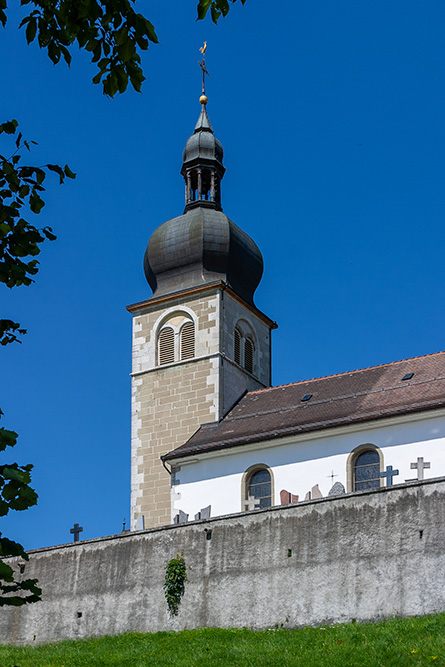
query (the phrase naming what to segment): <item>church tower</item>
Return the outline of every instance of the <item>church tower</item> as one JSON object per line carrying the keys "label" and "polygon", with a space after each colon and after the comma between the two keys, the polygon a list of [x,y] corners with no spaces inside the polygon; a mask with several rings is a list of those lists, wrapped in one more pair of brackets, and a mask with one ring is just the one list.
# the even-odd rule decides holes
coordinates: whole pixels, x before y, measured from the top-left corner
{"label": "church tower", "polygon": [[205,92],[200,98],[201,112],[193,133],[186,143],[181,172],[185,182],[185,209],[183,215],[169,220],[156,229],[149,240],[144,259],[144,272],[154,295],[145,301],[128,307],[133,316],[132,381],[132,477],[131,500],[132,527],[151,527],[171,523],[174,515],[175,479],[180,478],[180,470],[174,470],[171,478],[160,457],[185,442],[203,423],[219,421],[246,391],[271,386],[271,330],[277,326],[254,306],[253,296],[263,273],[263,258],[255,242],[222,212],[221,183],[224,173],[222,144],[215,137],[207,113]]}

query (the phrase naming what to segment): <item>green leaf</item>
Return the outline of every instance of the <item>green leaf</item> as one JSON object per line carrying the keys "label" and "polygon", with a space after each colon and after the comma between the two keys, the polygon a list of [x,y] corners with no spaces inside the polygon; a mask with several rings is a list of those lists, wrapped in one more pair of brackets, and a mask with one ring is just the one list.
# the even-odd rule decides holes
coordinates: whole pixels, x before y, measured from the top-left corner
{"label": "green leaf", "polygon": [[216,25],[221,15],[221,12],[213,6],[211,8],[211,16],[212,20]]}
{"label": "green leaf", "polygon": [[67,164],[66,164],[64,168],[65,176],[71,179],[75,179],[76,178],[76,174],[73,172],[71,170]]}
{"label": "green leaf", "polygon": [[29,17],[25,32],[26,39],[29,45],[35,38],[37,29],[37,21],[35,17]]}
{"label": "green leaf", "polygon": [[38,214],[39,214],[41,210],[44,207],[45,203],[36,193],[34,189],[30,196],[29,201],[30,208],[33,213]]}
{"label": "green leaf", "polygon": [[159,43],[153,24],[148,20],[143,17],[142,18],[144,19],[145,27],[146,34],[149,40],[156,44]]}
{"label": "green leaf", "polygon": [[211,5],[211,0],[199,0],[197,7],[198,20],[202,20],[206,17],[207,12]]}
{"label": "green leaf", "polygon": [[16,432],[0,427],[0,451],[4,451],[7,446],[13,447],[16,444],[18,436]]}
{"label": "green leaf", "polygon": [[70,53],[67,47],[63,45],[60,45],[60,50],[62,54],[64,59],[68,66],[70,66],[72,58]]}
{"label": "green leaf", "polygon": [[110,97],[114,97],[114,96],[118,90],[118,81],[115,72],[110,72],[104,81],[103,86],[105,94]]}
{"label": "green leaf", "polygon": [[4,467],[2,471],[3,477],[6,479],[18,481],[18,482],[29,483],[30,479],[29,473],[20,470],[16,468],[10,467]]}
{"label": "green leaf", "polygon": [[65,174],[62,168],[58,165],[51,164],[47,164],[46,166],[49,170],[54,172],[58,174],[59,175],[60,183],[61,184],[63,183],[65,176]]}
{"label": "green leaf", "polygon": [[17,126],[18,128],[18,123],[14,118],[12,121],[8,121],[2,124],[0,124],[0,133],[13,134],[15,133]]}
{"label": "green leaf", "polygon": [[50,227],[46,227],[42,229],[42,231],[46,238],[51,241],[56,240],[57,237],[53,233],[51,228]]}
{"label": "green leaf", "polygon": [[128,39],[118,46],[117,51],[120,59],[125,62],[133,58],[136,52],[136,47],[132,40],[128,38]]}
{"label": "green leaf", "polygon": [[115,71],[116,73],[117,79],[118,81],[119,93],[124,93],[128,85],[128,75],[125,70],[123,66],[118,66]]}

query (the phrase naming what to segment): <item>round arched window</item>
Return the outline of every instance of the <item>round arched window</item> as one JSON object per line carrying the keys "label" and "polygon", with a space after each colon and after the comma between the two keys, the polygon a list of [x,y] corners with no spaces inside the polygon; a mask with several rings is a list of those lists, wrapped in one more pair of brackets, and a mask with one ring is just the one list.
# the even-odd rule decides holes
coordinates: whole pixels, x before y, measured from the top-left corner
{"label": "round arched window", "polygon": [[240,320],[237,325],[234,331],[234,337],[233,360],[251,374],[255,374],[255,369],[256,365],[255,360],[255,348],[252,329],[248,323]]}
{"label": "round arched window", "polygon": [[260,468],[251,473],[247,479],[246,488],[246,498],[245,503],[246,509],[266,508],[272,506],[272,489],[271,476],[269,470],[265,468]]}
{"label": "round arched window", "polygon": [[356,491],[372,488],[376,488],[380,487],[380,461],[378,452],[372,449],[366,450],[359,454],[355,460],[353,468],[353,489]]}
{"label": "round arched window", "polygon": [[162,325],[158,334],[157,349],[157,359],[159,365],[169,364],[194,358],[195,354],[195,324],[188,314],[178,312],[172,314]]}

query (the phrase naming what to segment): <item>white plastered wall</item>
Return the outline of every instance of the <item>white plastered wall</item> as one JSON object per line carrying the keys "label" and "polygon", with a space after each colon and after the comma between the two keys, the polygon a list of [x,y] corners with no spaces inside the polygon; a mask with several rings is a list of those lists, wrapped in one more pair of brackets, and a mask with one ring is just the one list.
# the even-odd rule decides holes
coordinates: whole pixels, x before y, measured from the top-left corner
{"label": "white plastered wall", "polygon": [[417,471],[410,468],[411,462],[416,462],[418,457],[423,457],[425,462],[431,462],[431,468],[424,471],[425,479],[445,475],[445,413],[434,412],[412,417],[383,420],[377,423],[333,429],[315,435],[311,434],[261,443],[243,448],[223,450],[215,456],[202,455],[193,462],[181,461],[180,484],[175,488],[180,494],[180,500],[176,502],[176,510],[181,509],[192,517],[203,507],[211,505],[212,517],[242,511],[242,476],[251,465],[264,464],[271,468],[274,479],[274,505],[280,505],[280,490],[286,490],[304,500],[306,493],[317,484],[323,496],[327,496],[333,483],[340,482],[347,488],[347,460],[353,450],[362,444],[373,444],[382,451],[384,469],[388,464],[400,472],[394,479],[394,484],[417,478]]}

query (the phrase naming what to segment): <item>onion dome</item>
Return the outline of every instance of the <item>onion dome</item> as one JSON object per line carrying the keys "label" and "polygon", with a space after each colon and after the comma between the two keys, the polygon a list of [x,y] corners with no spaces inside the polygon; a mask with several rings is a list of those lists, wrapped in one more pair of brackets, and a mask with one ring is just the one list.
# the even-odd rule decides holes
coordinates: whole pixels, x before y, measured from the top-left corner
{"label": "onion dome", "polygon": [[201,112],[193,134],[187,141],[183,154],[183,165],[181,171],[185,181],[185,209],[182,215],[169,220],[155,230],[149,241],[144,259],[144,269],[147,280],[156,298],[215,282],[224,282],[247,302],[253,305],[253,295],[261,279],[263,268],[263,259],[260,251],[252,239],[222,212],[220,183],[225,171],[223,164],[223,147],[215,137],[206,110],[207,96],[201,95]]}

